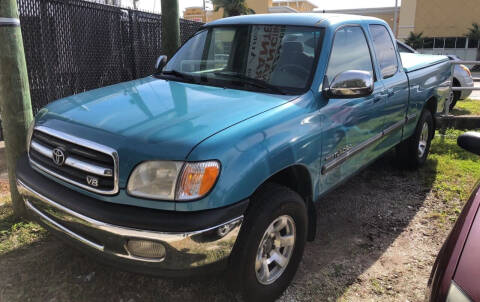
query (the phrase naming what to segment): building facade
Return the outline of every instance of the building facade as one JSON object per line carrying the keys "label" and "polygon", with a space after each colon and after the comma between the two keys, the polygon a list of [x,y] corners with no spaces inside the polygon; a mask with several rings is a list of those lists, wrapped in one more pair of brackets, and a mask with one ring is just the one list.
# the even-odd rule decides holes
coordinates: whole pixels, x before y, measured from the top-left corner
{"label": "building facade", "polygon": [[273,0],[272,5],[273,8],[282,7],[286,7],[294,10],[297,12],[301,13],[312,12],[315,8],[316,10],[317,6],[311,2],[307,0]]}
{"label": "building facade", "polygon": [[423,38],[420,46],[417,50],[423,53],[438,54],[454,54],[465,60],[476,60],[480,49],[480,41],[466,38],[466,34],[473,23],[480,23],[480,0],[457,0],[453,1],[443,0],[402,0],[402,4],[400,13],[398,39],[406,39],[411,32],[418,34],[421,33]]}
{"label": "building facade", "polygon": [[[258,14],[273,13],[294,13],[307,12],[352,14],[376,17],[385,20],[394,31],[396,26],[396,35],[398,39],[403,40],[409,36],[410,32],[423,33],[422,45],[418,50],[425,53],[444,54],[455,54],[464,59],[474,59],[480,46],[480,41],[468,39],[465,35],[474,22],[480,23],[480,0],[402,0],[400,8],[388,7],[330,10],[324,10],[307,0],[246,0],[246,4]],[[218,12],[208,11],[203,13],[203,19],[201,19],[203,9],[198,7],[185,10],[184,17],[191,20],[209,22],[223,17],[222,8]]]}
{"label": "building facade", "polygon": [[200,22],[207,22],[206,15],[207,12],[202,8],[204,7],[189,7],[185,9],[183,13],[183,18],[188,20]]}
{"label": "building facade", "polygon": [[[312,12],[317,6],[308,0],[246,0],[246,6],[254,10],[256,14],[281,13],[297,13]],[[218,11],[210,10],[203,11],[203,7],[187,7],[183,13],[183,18],[190,20],[204,22],[210,22],[219,19],[223,17],[223,9],[220,8]]]}
{"label": "building facade", "polygon": [[457,0],[453,1],[449,0],[402,0],[400,14],[399,33],[398,37],[404,39],[412,32],[418,33],[423,32],[423,36],[428,37],[463,37],[473,22],[480,23],[480,0]]}
{"label": "building facade", "polygon": [[[395,7],[379,7],[375,8],[366,8],[350,9],[328,10],[316,10],[316,12],[327,13],[350,14],[369,16],[378,18],[382,19],[387,22],[392,29],[394,28],[394,23]],[[398,26],[398,20],[397,23]]]}

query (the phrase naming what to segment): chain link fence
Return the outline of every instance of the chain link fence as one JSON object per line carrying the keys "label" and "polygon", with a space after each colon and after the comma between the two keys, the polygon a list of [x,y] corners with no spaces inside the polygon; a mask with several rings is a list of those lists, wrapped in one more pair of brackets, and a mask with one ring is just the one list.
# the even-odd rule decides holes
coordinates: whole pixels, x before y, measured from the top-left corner
{"label": "chain link fence", "polygon": [[[96,88],[146,76],[153,73],[156,58],[163,53],[161,40],[162,36],[161,15],[77,0],[18,0],[22,32],[25,50],[32,102],[34,113],[51,101],[67,96]],[[180,19],[180,28],[182,44],[197,31],[203,23]]]}

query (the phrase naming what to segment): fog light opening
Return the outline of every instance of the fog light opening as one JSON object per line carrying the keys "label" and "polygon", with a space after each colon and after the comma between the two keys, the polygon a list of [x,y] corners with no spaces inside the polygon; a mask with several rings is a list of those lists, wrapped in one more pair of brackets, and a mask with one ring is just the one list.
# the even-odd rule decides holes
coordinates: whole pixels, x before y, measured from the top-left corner
{"label": "fog light opening", "polygon": [[126,248],[130,255],[135,257],[153,259],[162,260],[166,255],[166,251],[164,245],[159,242],[147,240],[135,239],[129,239],[126,245]]}
{"label": "fog light opening", "polygon": [[239,222],[238,220],[230,223],[227,223],[221,226],[216,230],[217,234],[219,237],[223,237],[225,236],[239,224]]}
{"label": "fog light opening", "polygon": [[223,237],[227,235],[230,231],[231,230],[233,225],[231,224],[225,224],[217,229],[217,234],[219,237]]}

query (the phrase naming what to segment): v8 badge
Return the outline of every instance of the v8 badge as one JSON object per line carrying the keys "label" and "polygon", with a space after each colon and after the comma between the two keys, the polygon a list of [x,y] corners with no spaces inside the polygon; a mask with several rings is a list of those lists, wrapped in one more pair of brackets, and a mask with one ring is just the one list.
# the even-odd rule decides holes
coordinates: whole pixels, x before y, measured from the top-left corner
{"label": "v8 badge", "polygon": [[94,187],[98,187],[99,183],[98,180],[99,182],[98,178],[93,176],[87,175],[86,178],[87,184]]}

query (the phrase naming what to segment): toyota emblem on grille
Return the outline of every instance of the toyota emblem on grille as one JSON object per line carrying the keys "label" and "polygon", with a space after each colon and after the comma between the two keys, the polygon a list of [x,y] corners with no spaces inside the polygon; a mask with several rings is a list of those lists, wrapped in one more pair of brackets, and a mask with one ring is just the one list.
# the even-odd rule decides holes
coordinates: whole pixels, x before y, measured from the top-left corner
{"label": "toyota emblem on grille", "polygon": [[65,154],[63,150],[59,148],[56,148],[52,150],[52,159],[54,163],[58,166],[60,166],[64,164],[65,160]]}

